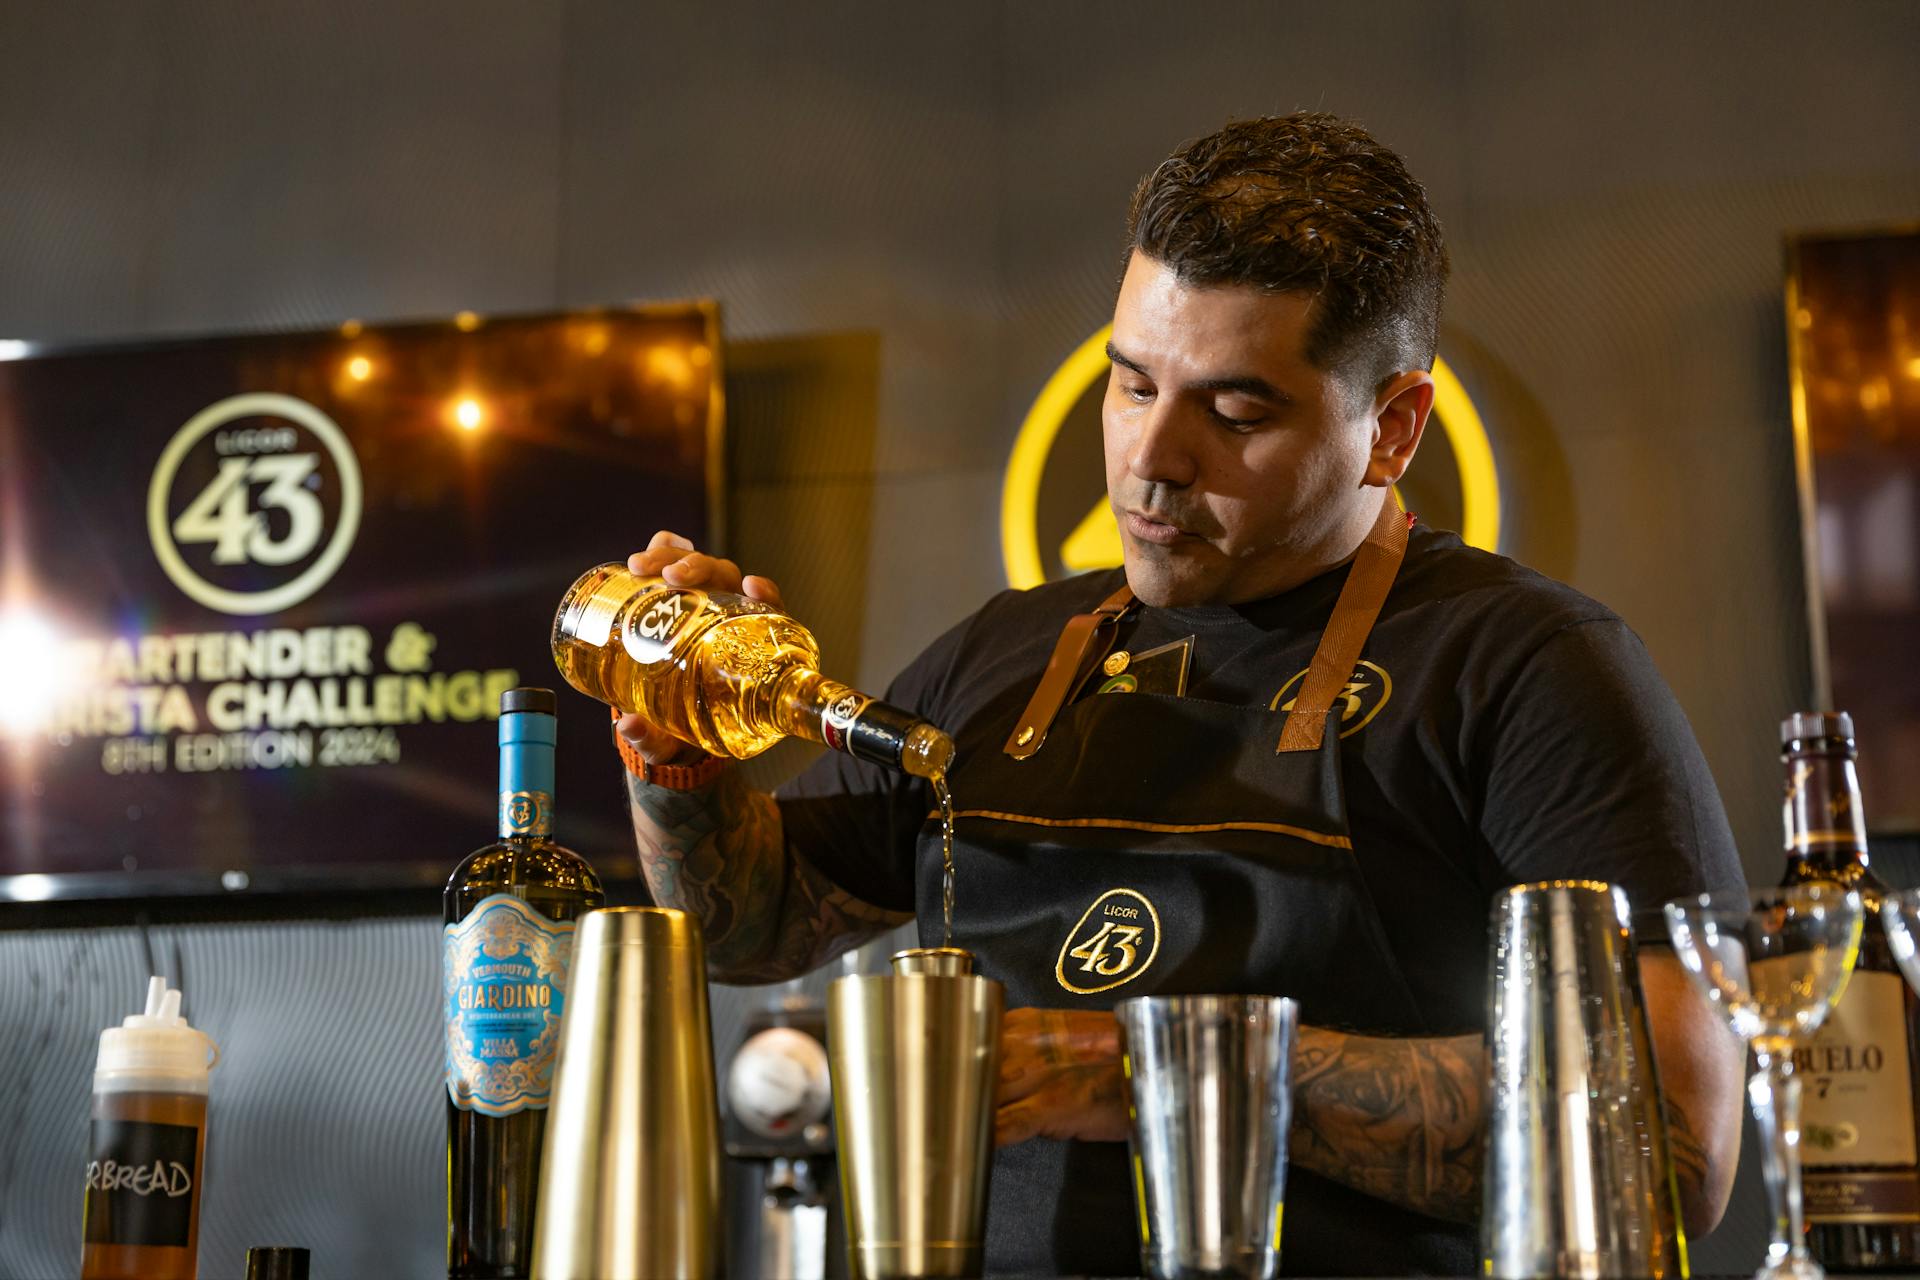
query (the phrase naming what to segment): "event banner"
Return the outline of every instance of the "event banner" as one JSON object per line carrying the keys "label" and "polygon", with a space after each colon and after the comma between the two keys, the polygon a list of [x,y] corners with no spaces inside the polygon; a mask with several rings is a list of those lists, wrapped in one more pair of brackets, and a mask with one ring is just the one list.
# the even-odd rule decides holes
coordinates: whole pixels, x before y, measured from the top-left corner
{"label": "event banner", "polygon": [[[501,691],[520,683],[560,688],[559,838],[618,875],[633,857],[605,709],[561,686],[548,649],[553,611],[567,586],[592,563],[622,559],[661,527],[707,541],[716,527],[721,403],[717,312],[707,304],[536,317],[491,318],[94,348],[1,350],[0,439],[0,875],[91,872],[264,873],[277,869],[446,869],[493,834],[496,806],[495,723]],[[156,886],[195,879],[143,876]]]}

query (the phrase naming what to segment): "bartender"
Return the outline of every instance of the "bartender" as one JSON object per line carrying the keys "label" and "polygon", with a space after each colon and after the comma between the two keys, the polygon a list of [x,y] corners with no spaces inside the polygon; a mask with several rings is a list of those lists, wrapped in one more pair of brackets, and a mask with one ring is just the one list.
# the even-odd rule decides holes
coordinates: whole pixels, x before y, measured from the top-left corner
{"label": "bartender", "polygon": [[[1302,1006],[1283,1261],[1294,1274],[1469,1274],[1474,1268],[1484,1122],[1486,929],[1491,896],[1510,884],[1565,877],[1613,881],[1641,913],[1673,897],[1743,884],[1719,797],[1685,718],[1634,633],[1595,600],[1401,512],[1394,494],[1426,427],[1447,259],[1438,222],[1401,160],[1350,121],[1300,114],[1233,124],[1180,148],[1142,181],[1131,202],[1129,251],[1115,309],[1103,419],[1107,489],[1124,545],[1124,568],[997,595],[927,648],[885,695],[954,736],[957,888],[952,935],[1008,995],[987,1249],[992,1274],[1133,1273],[1138,1267],[1115,1002],[1152,993],[1284,993]],[[927,946],[941,943],[941,842],[924,782],[831,752],[774,797],[630,714],[619,720],[641,860],[657,901],[701,918],[716,978],[768,982],[795,976],[913,917]],[[1666,953],[1647,952],[1641,970],[1688,1231],[1709,1230],[1725,1206],[1739,1141],[1741,1053]],[[634,571],[778,602],[776,586],[663,531],[629,562]]]}

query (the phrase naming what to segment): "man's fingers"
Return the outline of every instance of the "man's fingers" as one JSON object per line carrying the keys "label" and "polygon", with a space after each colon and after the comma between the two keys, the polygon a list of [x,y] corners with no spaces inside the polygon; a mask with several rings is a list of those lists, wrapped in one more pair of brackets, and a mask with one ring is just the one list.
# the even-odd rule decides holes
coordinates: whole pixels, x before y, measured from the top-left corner
{"label": "man's fingers", "polygon": [[644,576],[657,575],[664,566],[695,551],[694,544],[688,539],[668,530],[660,530],[653,535],[645,550],[631,554],[626,561],[630,572]]}
{"label": "man's fingers", "polygon": [[1080,1090],[1071,1084],[1056,1081],[1030,1096],[998,1106],[995,1117],[995,1143],[1000,1146],[1014,1145],[1032,1138],[1079,1139],[1108,1140],[1107,1127],[1088,1105]]}
{"label": "man's fingers", "polygon": [[749,575],[742,579],[742,593],[751,598],[778,607],[784,607],[778,586],[770,579],[759,575]]}
{"label": "man's fingers", "polygon": [[620,717],[615,726],[617,732],[640,752],[650,764],[666,763],[681,752],[684,744],[635,713],[626,713]]}
{"label": "man's fingers", "polygon": [[1111,1014],[1022,1007],[1006,1011],[1003,1021],[995,1126],[997,1145],[1009,1145],[1037,1137],[1111,1141],[1126,1136],[1117,1025]]}
{"label": "man's fingers", "polygon": [[1043,1087],[1026,1097],[1000,1103],[995,1112],[995,1145],[1008,1146],[1035,1137],[1089,1141],[1121,1141],[1127,1138],[1128,1116],[1117,1071],[1111,1080],[1097,1073],[1083,1071],[1049,1079]]}
{"label": "man's fingers", "polygon": [[669,564],[692,553],[673,548],[665,548],[635,553],[628,558],[627,567],[630,572],[638,576],[656,576]]}
{"label": "man's fingers", "polygon": [[1003,1104],[1034,1095],[1059,1070],[1060,1062],[1053,1043],[1054,1027],[1044,1010],[1022,1007],[1007,1011],[1003,1019],[997,1097]]}
{"label": "man's fingers", "polygon": [[1003,1051],[996,1096],[999,1103],[1005,1104],[1029,1097],[1042,1088],[1055,1068],[1031,1054],[1014,1054]]}
{"label": "man's fingers", "polygon": [[691,552],[663,566],[659,575],[670,585],[686,587],[704,586],[723,591],[738,592],[742,585],[742,574],[737,564],[730,560],[722,559],[696,552]]}
{"label": "man's fingers", "polygon": [[745,576],[734,561],[699,552],[690,540],[670,531],[662,530],[654,534],[645,550],[631,554],[626,561],[629,572],[639,576],[658,576],[671,585],[681,587],[701,587],[738,593],[778,607],[782,605],[779,588],[772,580],[759,575]]}
{"label": "man's fingers", "polygon": [[1041,1134],[1043,1114],[1035,1098],[1031,1097],[1004,1104],[997,1108],[995,1118],[995,1146],[1009,1146],[1026,1141]]}

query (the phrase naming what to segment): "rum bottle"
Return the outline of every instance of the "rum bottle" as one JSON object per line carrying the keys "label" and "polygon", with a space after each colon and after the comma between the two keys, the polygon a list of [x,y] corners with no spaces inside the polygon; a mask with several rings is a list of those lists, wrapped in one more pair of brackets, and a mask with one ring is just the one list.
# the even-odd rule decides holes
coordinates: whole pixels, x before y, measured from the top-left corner
{"label": "rum bottle", "polygon": [[636,576],[619,564],[603,564],[582,575],[565,594],[553,623],[552,646],[558,669],[574,688],[614,707],[639,714],[679,738],[715,755],[749,759],[785,736],[798,736],[929,780],[943,777],[954,750],[951,739],[933,724],[820,675],[818,645],[808,629],[777,608],[737,594],[668,585],[662,578]]}
{"label": "rum bottle", "polygon": [[1851,718],[1845,713],[1798,713],[1783,722],[1785,885],[1815,881],[1839,882],[1857,890],[1866,908],[1858,963],[1837,1005],[1816,1033],[1793,1053],[1802,1093],[1800,1153],[1809,1251],[1830,1270],[1843,1271],[1913,1270],[1920,1261],[1920,1078],[1920,1003],[1897,969],[1879,912],[1888,887],[1871,871]]}
{"label": "rum bottle", "polygon": [[555,698],[551,690],[519,687],[502,694],[499,722],[499,838],[459,863],[444,889],[444,990],[448,1149],[448,1275],[456,1280],[501,1280],[529,1275],[541,1151],[576,921],[603,902],[601,882],[586,861],[553,841]]}

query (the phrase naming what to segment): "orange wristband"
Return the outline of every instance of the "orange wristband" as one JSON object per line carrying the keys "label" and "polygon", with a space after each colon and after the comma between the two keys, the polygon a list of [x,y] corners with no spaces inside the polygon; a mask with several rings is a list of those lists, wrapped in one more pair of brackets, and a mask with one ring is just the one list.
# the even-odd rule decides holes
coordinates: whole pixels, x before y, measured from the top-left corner
{"label": "orange wristband", "polygon": [[[682,791],[693,790],[706,785],[719,776],[729,762],[726,758],[701,752],[699,761],[691,764],[654,764],[647,761],[636,748],[616,731],[614,738],[624,766],[631,775],[651,785]],[[612,717],[616,723],[622,713],[614,707]]]}

